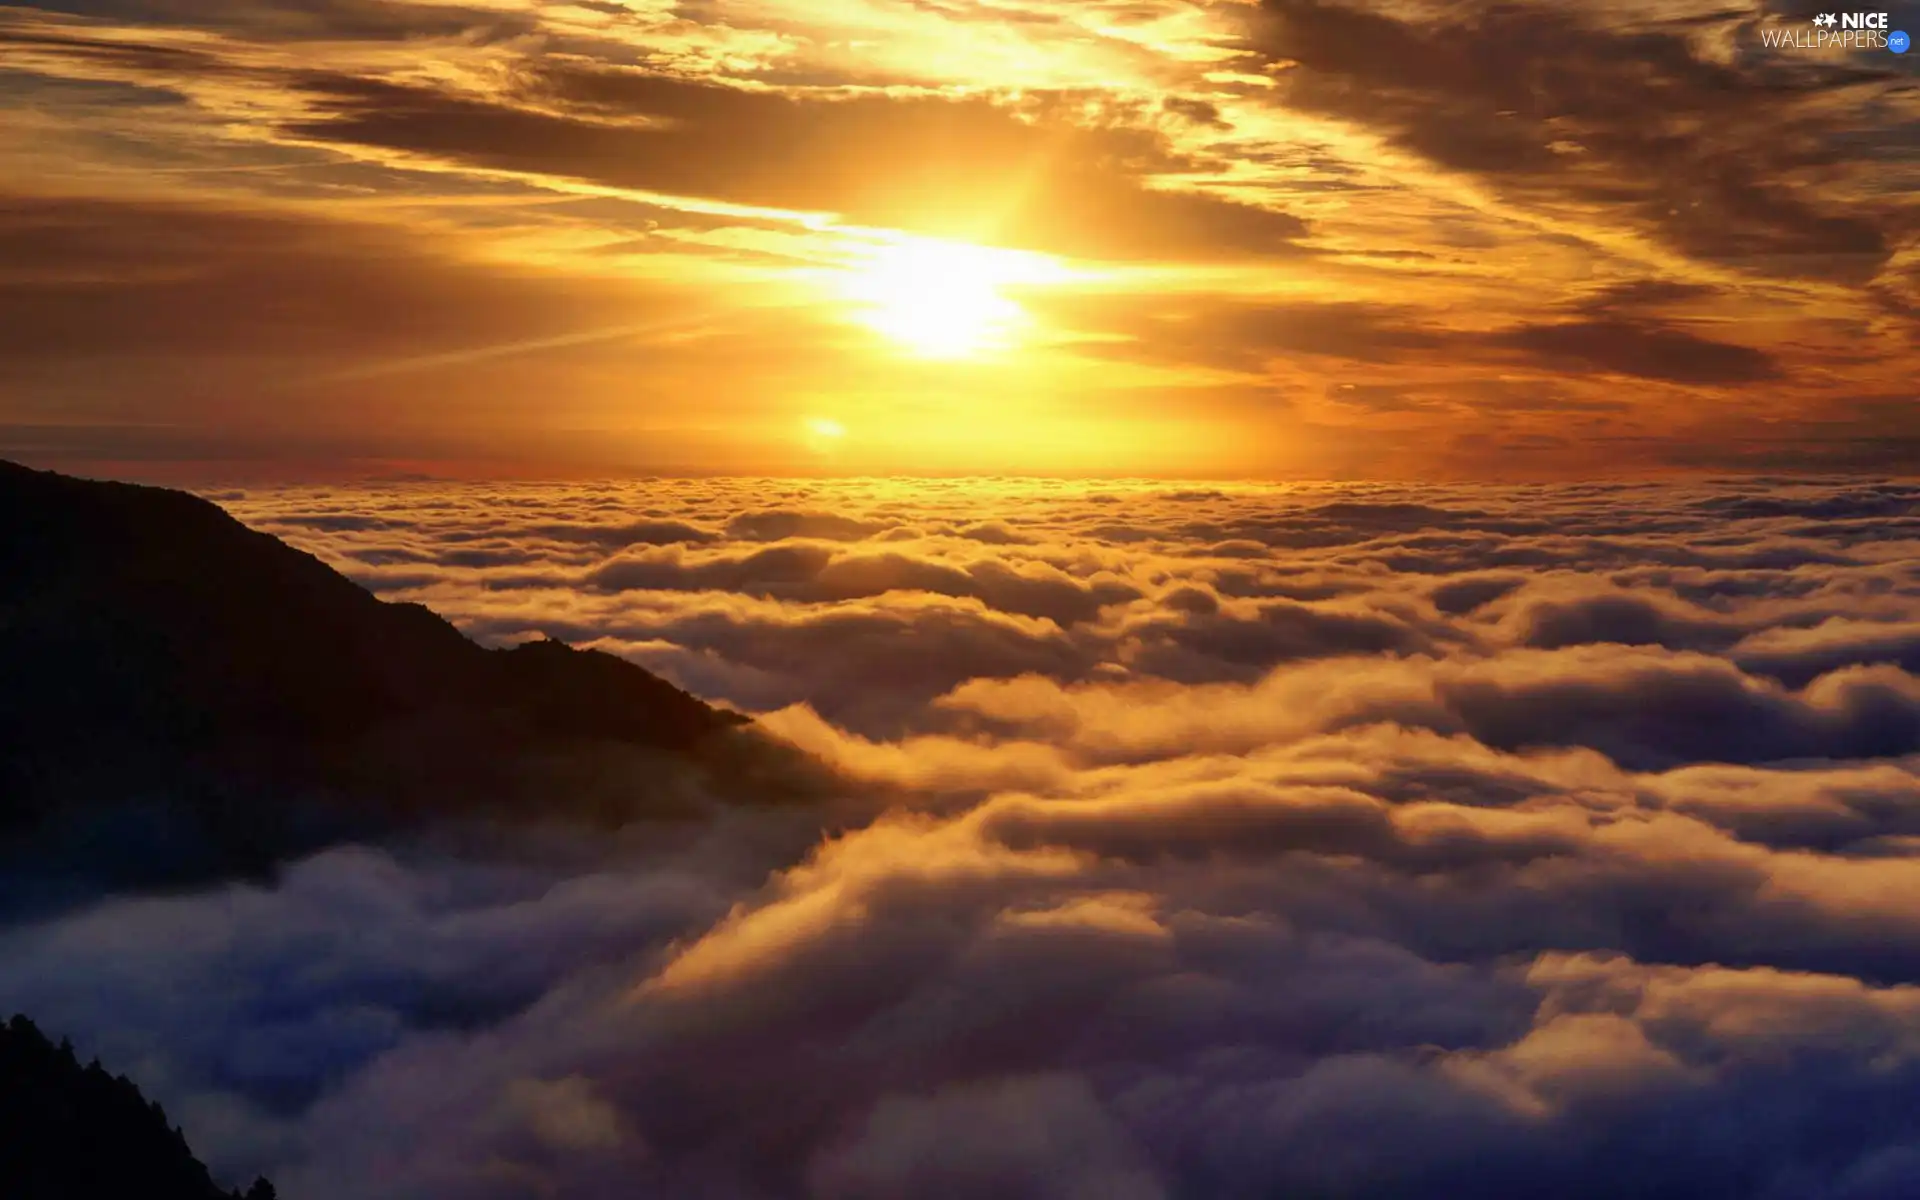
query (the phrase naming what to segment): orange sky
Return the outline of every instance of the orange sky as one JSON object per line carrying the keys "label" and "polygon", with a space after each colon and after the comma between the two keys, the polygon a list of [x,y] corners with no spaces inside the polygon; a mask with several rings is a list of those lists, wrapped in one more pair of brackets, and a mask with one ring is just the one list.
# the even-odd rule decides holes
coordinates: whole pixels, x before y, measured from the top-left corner
{"label": "orange sky", "polygon": [[1551,477],[1692,470],[1913,470],[1920,461],[1915,348],[1920,322],[1920,55],[1763,46],[1766,31],[1807,29],[1811,8],[1717,0],[1576,0],[1498,5],[1437,0],[577,0],[65,0],[0,13],[0,454],[49,465],[267,475],[415,468],[532,475],[601,472],[956,473],[1294,477]]}

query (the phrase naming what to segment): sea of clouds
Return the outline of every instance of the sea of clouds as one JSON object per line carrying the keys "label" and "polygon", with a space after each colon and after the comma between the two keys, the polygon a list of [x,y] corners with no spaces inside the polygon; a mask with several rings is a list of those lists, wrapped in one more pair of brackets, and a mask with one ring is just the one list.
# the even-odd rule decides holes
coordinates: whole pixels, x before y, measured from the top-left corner
{"label": "sea of clouds", "polygon": [[141,1081],[224,1177],[270,1171],[289,1200],[670,1197],[692,1200],[1161,1200],[1246,1197],[1739,1197],[1822,1200],[1920,1195],[1920,484],[1748,479],[1687,485],[1184,487],[1138,483],[649,481],[596,485],[389,484],[219,493],[240,518],[313,552],[387,598],[423,601],[488,643],[548,635],[617,652],[712,700],[736,706],[832,765],[861,802],[834,817],[742,802],[705,821],[339,847],[288,867],[276,882],[164,897],[117,897],[0,934],[0,1008],[25,1010]]}

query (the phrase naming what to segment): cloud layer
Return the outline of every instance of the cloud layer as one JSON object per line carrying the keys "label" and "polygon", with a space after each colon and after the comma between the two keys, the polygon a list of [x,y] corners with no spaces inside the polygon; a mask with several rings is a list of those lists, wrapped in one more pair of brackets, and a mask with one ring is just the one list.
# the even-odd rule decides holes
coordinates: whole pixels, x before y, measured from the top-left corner
{"label": "cloud layer", "polygon": [[705,695],[742,705],[846,775],[849,803],[834,816],[758,809],[594,839],[560,828],[528,840],[452,829],[404,844],[339,848],[291,867],[275,883],[165,899],[122,897],[0,935],[0,1003],[59,1017],[79,1043],[140,1077],[226,1175],[269,1169],[290,1197],[820,1197],[1605,1196],[1896,1197],[1920,1184],[1909,1116],[1920,1078],[1920,487],[1751,480],[1684,486],[1265,488],[710,481],[578,486],[396,484],[223,493],[229,508],[395,596],[427,601],[485,640],[555,633],[625,653]]}

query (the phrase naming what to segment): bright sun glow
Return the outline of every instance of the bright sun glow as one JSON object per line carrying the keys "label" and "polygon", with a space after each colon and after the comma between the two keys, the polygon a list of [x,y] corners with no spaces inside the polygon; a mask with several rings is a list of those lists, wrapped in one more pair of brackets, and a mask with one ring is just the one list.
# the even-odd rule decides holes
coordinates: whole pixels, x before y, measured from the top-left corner
{"label": "bright sun glow", "polygon": [[847,427],[837,419],[821,416],[813,416],[805,419],[802,424],[802,441],[813,453],[824,456],[831,456],[847,436]]}
{"label": "bright sun glow", "polygon": [[947,359],[974,356],[1005,345],[1032,320],[1026,310],[1002,291],[1009,287],[1062,281],[1068,274],[1056,261],[1039,254],[916,238],[881,245],[851,273],[845,293],[860,305],[860,321],[922,357]]}

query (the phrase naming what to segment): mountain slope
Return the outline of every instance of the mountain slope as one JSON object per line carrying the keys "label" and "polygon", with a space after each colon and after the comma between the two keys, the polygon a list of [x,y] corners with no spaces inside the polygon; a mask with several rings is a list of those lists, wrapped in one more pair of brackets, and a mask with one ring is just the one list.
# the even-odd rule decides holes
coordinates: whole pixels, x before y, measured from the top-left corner
{"label": "mountain slope", "polygon": [[422,606],[384,603],[311,556],[240,524],[215,505],[185,493],[133,485],[85,481],[0,463],[0,657],[11,677],[0,695],[0,729],[58,738],[83,722],[112,722],[117,732],[167,745],[209,745],[247,737],[351,735],[394,718],[440,709],[500,709],[551,732],[565,732],[570,721],[594,721],[596,732],[644,744],[683,748],[727,720],[644,670],[608,656],[537,645],[506,651],[483,650]]}
{"label": "mountain slope", "polygon": [[[167,489],[81,480],[0,462],[0,876],[26,847],[90,862],[112,876],[194,877],[260,867],[291,847],[425,813],[545,813],[558,802],[587,804],[612,817],[660,802],[660,763],[714,765],[726,756],[713,748],[745,719],[712,708],[623,659],[552,642],[484,649],[422,606],[383,602],[313,557],[242,525],[211,502]],[[556,763],[567,764],[568,789],[545,786]],[[582,763],[600,763],[594,785],[579,788]]]}
{"label": "mountain slope", "polygon": [[[53,1045],[30,1020],[18,1015],[0,1026],[0,1177],[9,1200],[227,1200],[240,1194],[220,1190],[191,1151],[181,1131],[169,1125],[163,1108],[147,1102],[126,1076],[112,1076],[97,1063],[82,1067],[69,1044]],[[265,1180],[256,1180],[245,1200],[272,1200],[274,1189]]]}

